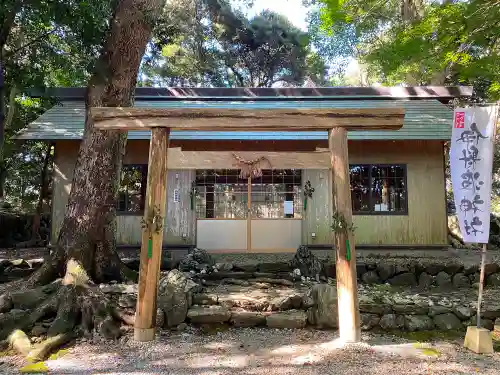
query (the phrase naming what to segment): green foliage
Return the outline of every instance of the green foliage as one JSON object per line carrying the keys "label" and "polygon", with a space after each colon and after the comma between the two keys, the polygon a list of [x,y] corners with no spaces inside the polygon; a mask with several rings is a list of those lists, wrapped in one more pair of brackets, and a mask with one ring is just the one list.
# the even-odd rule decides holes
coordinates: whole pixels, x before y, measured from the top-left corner
{"label": "green foliage", "polygon": [[353,0],[338,1],[320,0],[320,17],[322,29],[334,34],[352,27],[354,37],[349,40],[356,42],[351,52],[357,49],[362,52],[357,57],[369,65],[371,70],[379,76],[381,82],[391,85],[400,84],[466,84],[475,86],[479,100],[500,98],[500,72],[499,57],[500,23],[500,3],[495,0],[445,1],[390,0],[386,2]]}
{"label": "green foliage", "polygon": [[334,233],[341,233],[343,234],[354,233],[355,229],[356,229],[353,223],[349,223],[346,219],[342,213],[335,211],[332,216],[332,219],[331,228]]}
{"label": "green foliage", "polygon": [[112,10],[113,1],[89,0],[83,1],[49,0],[38,0],[27,2],[16,0],[7,0],[2,5],[2,13],[0,17],[0,58],[4,67],[5,85],[0,91],[6,105],[1,109],[6,115],[5,142],[1,142],[0,146],[3,156],[0,161],[0,169],[6,174],[5,187],[5,202],[15,207],[30,210],[35,207],[38,197],[41,171],[46,146],[41,142],[30,142],[22,144],[13,140],[13,136],[29,122],[33,120],[55,102],[49,98],[35,101],[29,99],[29,93],[32,89],[55,86],[84,86],[98,56]]}
{"label": "green foliage", "polygon": [[[240,9],[233,8],[229,2],[218,0],[185,0],[168,3],[168,9],[151,45],[151,52],[144,64],[142,85],[165,84],[171,86],[217,86],[221,87],[248,86],[269,87],[276,84],[287,85],[301,84],[309,73],[317,79],[326,68],[321,66],[321,62],[310,52],[307,34],[295,27],[284,17],[272,12],[266,11],[248,20]],[[309,70],[306,59],[309,55],[311,66]]]}

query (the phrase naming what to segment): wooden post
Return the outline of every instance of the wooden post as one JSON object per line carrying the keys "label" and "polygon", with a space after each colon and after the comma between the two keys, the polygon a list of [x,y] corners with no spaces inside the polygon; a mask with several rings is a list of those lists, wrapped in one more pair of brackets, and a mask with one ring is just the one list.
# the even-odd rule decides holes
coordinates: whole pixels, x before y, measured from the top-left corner
{"label": "wooden post", "polygon": [[[339,232],[335,233],[336,265],[338,304],[339,330],[341,339],[346,342],[356,342],[360,341],[360,321],[358,304],[357,287],[356,258],[354,238],[353,233],[349,231],[347,233]],[[352,204],[351,200],[348,155],[347,130],[340,127],[330,130],[329,137],[329,147],[331,154],[332,178],[333,210],[344,218],[347,224],[352,224]]]}
{"label": "wooden post", "polygon": [[139,286],[134,331],[134,339],[138,341],[152,341],[155,336],[156,304],[161,258],[163,235],[163,228],[166,209],[167,177],[167,156],[170,128],[153,128],[150,144],[148,166],[147,188],[146,193],[140,260]]}

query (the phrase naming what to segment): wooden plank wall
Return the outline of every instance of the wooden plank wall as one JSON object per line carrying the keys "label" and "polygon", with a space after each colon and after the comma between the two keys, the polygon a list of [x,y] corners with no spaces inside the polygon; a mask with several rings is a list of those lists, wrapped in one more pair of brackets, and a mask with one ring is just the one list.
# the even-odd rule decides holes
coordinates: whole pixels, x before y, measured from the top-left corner
{"label": "wooden plank wall", "polygon": [[[356,240],[357,244],[378,245],[439,245],[447,243],[447,224],[444,185],[443,147],[441,141],[351,141],[349,145],[349,163],[379,163],[382,164],[399,163],[407,165],[408,201],[409,214],[396,216],[364,215],[355,215],[354,220],[356,227]],[[331,198],[330,193],[331,175],[328,170],[324,169],[322,160],[315,168],[303,170],[304,182],[310,180],[315,191],[312,199],[308,203],[307,213],[302,226],[302,243],[324,245],[333,243],[330,228],[331,214]],[[180,190],[181,202],[169,204],[167,219],[168,223],[164,241],[169,244],[195,244],[195,214],[190,210],[189,191],[195,172],[191,170],[169,170],[168,181],[168,202],[172,202],[175,187]],[[75,141],[63,141],[56,144],[56,152],[54,174],[53,227],[53,239],[56,237],[65,209],[78,148]],[[118,219],[118,242],[122,244],[135,245],[140,243],[140,216],[120,215]],[[148,141],[129,141],[124,163],[147,163],[148,153]],[[312,240],[310,234],[316,232],[316,240]],[[225,168],[232,168],[230,160]],[[281,160],[280,164],[287,165],[286,161]],[[319,154],[320,158],[324,160],[325,155]],[[186,239],[181,238],[184,232]]]}
{"label": "wooden plank wall", "polygon": [[[318,244],[323,245],[332,243],[332,233],[330,228],[332,215],[331,179],[331,175],[330,170],[306,169],[302,171],[302,190],[307,181],[310,181],[311,185],[315,190],[312,197],[308,199],[307,206],[303,219],[302,228],[302,240],[303,244],[313,245]],[[312,232],[316,235],[315,240],[311,236]]]}
{"label": "wooden plank wall", "polygon": [[389,216],[371,215],[354,215],[354,221],[356,228],[356,240],[357,244],[382,245],[402,244],[407,245],[442,245],[447,243],[447,219],[446,215],[443,146],[442,141],[392,141],[388,142],[366,141],[362,142],[352,142],[349,146],[349,162],[353,164],[371,163],[376,164],[407,164],[408,204],[408,215]]}
{"label": "wooden plank wall", "polygon": [[[189,194],[192,182],[195,176],[195,170],[169,170],[167,178],[167,212],[165,220],[164,243],[169,245],[190,244],[195,243],[195,212],[191,211]],[[65,141],[56,143],[56,152],[54,164],[54,185],[52,210],[53,214],[52,231],[52,242],[56,239],[64,214],[65,208],[71,187],[71,183],[78,150],[75,146],[76,142],[69,142]],[[140,245],[141,239],[141,222],[142,214],[134,215],[119,215],[117,217],[117,243],[121,245]],[[130,141],[124,161],[125,164],[138,164],[147,163],[148,155],[148,142],[135,143]],[[180,202],[174,203],[174,189],[179,189],[180,197]]]}
{"label": "wooden plank wall", "polygon": [[[355,141],[349,143],[349,164],[407,164],[408,202],[408,215],[354,215],[353,219],[356,227],[356,243],[364,245],[439,245],[447,243],[447,223],[444,184],[443,144],[439,141]],[[330,228],[332,214],[330,190],[331,174],[324,170],[310,169],[303,171],[303,184],[309,179],[314,190],[313,199],[308,201],[307,212],[303,223],[302,234],[303,243],[308,244],[327,245],[332,244],[332,236]],[[312,240],[311,233],[316,233],[316,239]]]}

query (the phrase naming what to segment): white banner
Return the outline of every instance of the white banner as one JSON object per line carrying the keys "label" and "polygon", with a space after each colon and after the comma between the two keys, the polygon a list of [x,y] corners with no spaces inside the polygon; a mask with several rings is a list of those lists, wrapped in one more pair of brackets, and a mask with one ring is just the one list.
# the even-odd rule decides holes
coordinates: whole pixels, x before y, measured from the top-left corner
{"label": "white banner", "polygon": [[497,117],[497,106],[485,107],[461,108],[455,109],[450,154],[450,166],[455,205],[462,235],[465,243],[488,243],[489,236],[493,154],[495,125]]}

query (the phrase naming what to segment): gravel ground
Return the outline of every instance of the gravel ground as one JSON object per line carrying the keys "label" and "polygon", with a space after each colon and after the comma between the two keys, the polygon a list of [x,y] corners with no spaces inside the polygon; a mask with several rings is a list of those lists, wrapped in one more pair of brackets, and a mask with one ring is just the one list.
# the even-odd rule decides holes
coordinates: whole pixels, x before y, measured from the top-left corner
{"label": "gravel ground", "polygon": [[[499,373],[500,353],[486,356],[475,355],[462,348],[459,342],[437,342],[421,345],[399,338],[370,334],[363,334],[364,343],[343,347],[334,332],[302,330],[243,329],[239,328],[208,335],[193,331],[161,335],[156,341],[149,343],[139,343],[126,339],[116,343],[91,344],[82,342],[71,348],[67,354],[55,360],[46,361],[50,374],[101,374],[154,375],[158,374],[201,375],[234,374],[257,375],[309,375],[340,374],[366,375],[370,374],[419,375],[467,375],[478,374],[491,375]],[[21,363],[16,357],[2,357],[0,361],[0,374],[18,374]]]}

